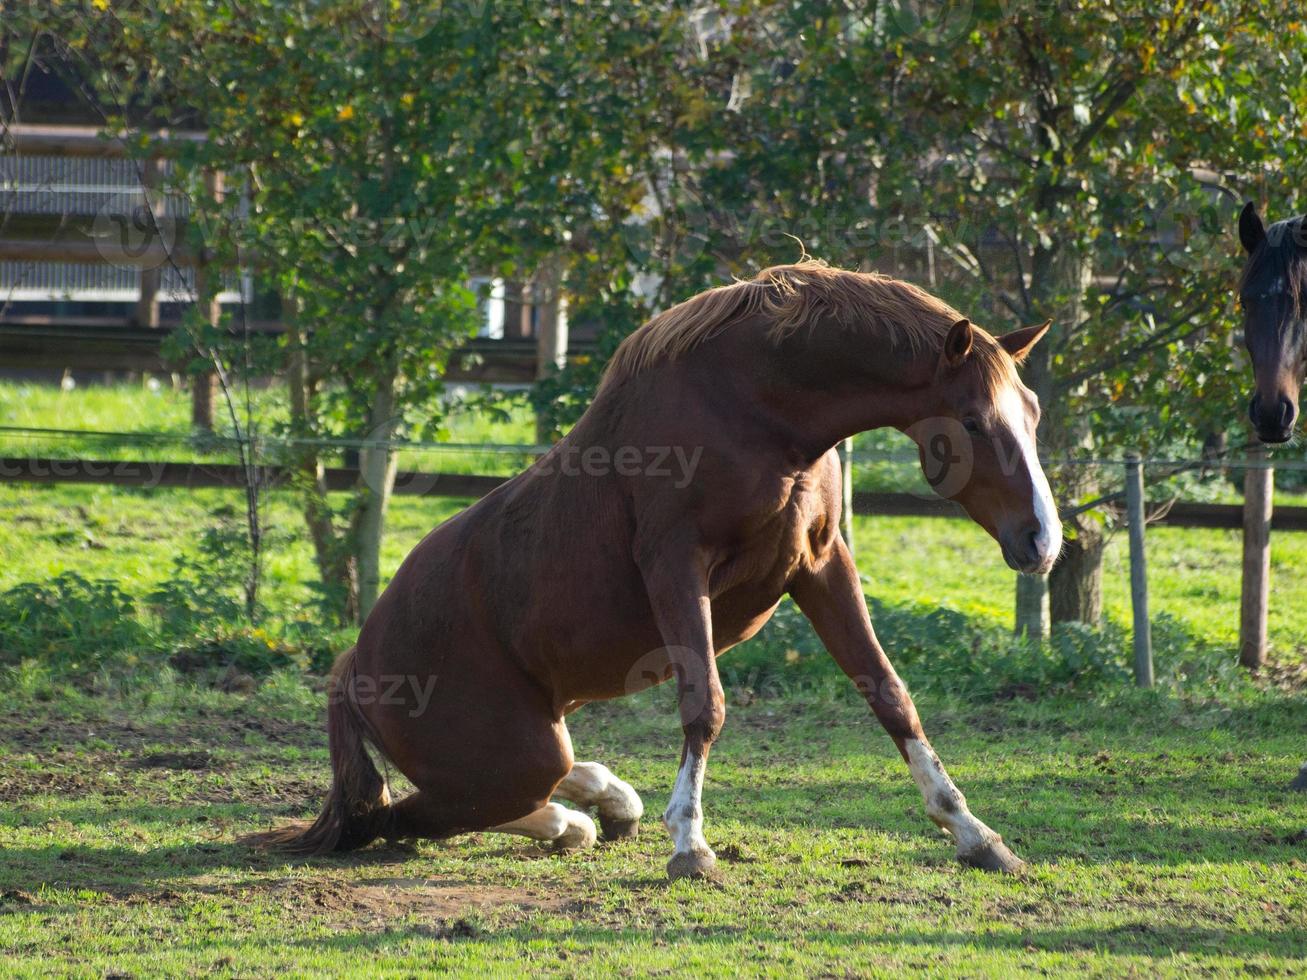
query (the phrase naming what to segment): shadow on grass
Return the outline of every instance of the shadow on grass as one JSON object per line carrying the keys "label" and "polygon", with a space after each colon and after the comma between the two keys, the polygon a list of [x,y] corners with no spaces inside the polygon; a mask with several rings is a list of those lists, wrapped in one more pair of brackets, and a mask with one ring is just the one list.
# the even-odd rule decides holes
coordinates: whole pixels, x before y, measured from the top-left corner
{"label": "shadow on grass", "polygon": [[149,898],[173,882],[234,869],[257,872],[298,867],[321,869],[345,869],[361,867],[383,867],[412,861],[418,852],[407,844],[379,845],[355,852],[308,858],[258,850],[232,840],[138,849],[116,846],[77,845],[73,846],[9,847],[4,849],[4,864],[0,871],[0,893],[37,893],[44,887],[86,889],[108,892],[120,896],[139,895]]}
{"label": "shadow on grass", "polygon": [[[829,945],[836,956],[848,955],[855,950],[879,954],[953,948],[1028,956],[1033,953],[1077,953],[1168,956],[1179,953],[1200,957],[1235,957],[1264,956],[1300,959],[1307,944],[1307,929],[1224,929],[1200,926],[1160,925],[1141,919],[1098,927],[1034,928],[993,927],[974,931],[919,930],[909,927],[888,937],[860,931],[810,929],[804,933],[805,949],[819,956],[820,945]],[[383,953],[422,939],[472,944],[481,949],[503,946],[505,955],[514,955],[526,944],[540,941],[543,930],[534,922],[494,930],[473,925],[461,931],[443,923],[430,925],[393,927],[382,934],[351,932],[300,940],[294,944],[304,948]],[[756,950],[761,944],[791,944],[793,933],[731,925],[703,925],[690,928],[656,928],[659,945],[681,948],[737,944]],[[581,922],[565,929],[551,930],[570,947],[618,948],[649,941],[650,932],[623,927],[603,927]]]}
{"label": "shadow on grass", "polygon": [[[1130,863],[1169,866],[1246,863],[1281,864],[1303,860],[1307,845],[1301,834],[1307,818],[1307,799],[1297,797],[1293,809],[1281,809],[1269,787],[1232,792],[1228,779],[1205,783],[1191,777],[1181,785],[1165,775],[1151,777],[1083,772],[1067,778],[974,779],[965,788],[975,809],[1026,859],[1041,865]],[[705,797],[710,841],[720,848],[743,836],[759,851],[783,829],[818,834],[842,827],[889,834],[918,846],[895,863],[938,868],[952,864],[952,847],[925,819],[919,796],[905,775],[900,786],[887,791],[854,778],[809,780],[795,786],[710,788]],[[0,889],[38,890],[42,885],[147,893],[166,882],[233,868],[268,870],[294,865],[323,869],[396,864],[412,860],[418,852],[407,846],[376,846],[348,854],[306,858],[256,850],[228,839],[143,849],[86,844],[5,847]],[[119,809],[102,803],[61,801],[47,809],[8,812],[0,821],[0,828],[28,828],[56,820],[74,825],[102,826],[108,816],[116,822],[195,827],[197,833],[213,834],[213,821],[270,826],[285,820],[285,807],[216,806],[139,803]],[[1213,814],[1251,808],[1265,814],[1265,827],[1212,826]],[[652,792],[645,797],[651,813],[657,813],[662,800]],[[523,843],[522,860],[540,856]],[[506,844],[501,856],[511,856],[517,848]],[[713,826],[712,816],[731,826]],[[318,802],[306,800],[304,813]]]}

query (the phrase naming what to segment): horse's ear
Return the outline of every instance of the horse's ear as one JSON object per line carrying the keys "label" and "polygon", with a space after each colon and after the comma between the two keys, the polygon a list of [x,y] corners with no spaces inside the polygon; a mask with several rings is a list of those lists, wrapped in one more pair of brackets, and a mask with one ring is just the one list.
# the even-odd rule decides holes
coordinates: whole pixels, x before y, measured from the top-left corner
{"label": "horse's ear", "polygon": [[961,366],[971,351],[973,343],[973,330],[969,319],[963,318],[953,324],[946,335],[941,354],[941,363],[944,368],[954,369]]}
{"label": "horse's ear", "polygon": [[1239,233],[1241,242],[1246,252],[1250,254],[1266,239],[1265,227],[1261,218],[1258,214],[1254,202],[1248,201],[1240,213],[1239,222]]}
{"label": "horse's ear", "polygon": [[999,343],[1016,362],[1020,363],[1025,359],[1029,352],[1047,332],[1050,328],[1052,322],[1050,318],[1042,324],[1034,325],[1015,330],[997,338]]}

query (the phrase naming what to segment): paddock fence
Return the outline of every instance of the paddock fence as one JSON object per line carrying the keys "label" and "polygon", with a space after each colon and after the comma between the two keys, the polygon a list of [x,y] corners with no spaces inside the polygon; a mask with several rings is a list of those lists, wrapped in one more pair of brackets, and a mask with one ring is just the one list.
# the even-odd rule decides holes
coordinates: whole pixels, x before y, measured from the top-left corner
{"label": "paddock fence", "polygon": [[[1307,506],[1273,507],[1274,469],[1307,471],[1307,460],[1270,461],[1264,449],[1248,446],[1244,458],[1144,459],[1132,452],[1121,459],[1066,460],[1059,465],[1088,465],[1119,476],[1122,489],[1066,511],[1064,515],[1093,508],[1108,508],[1128,535],[1136,682],[1150,687],[1153,676],[1147,570],[1147,525],[1155,524],[1181,528],[1241,529],[1243,539],[1240,662],[1254,671],[1263,665],[1267,656],[1271,533],[1307,531]],[[92,456],[37,453],[0,456],[0,483],[100,485],[135,489],[242,489],[253,483],[266,490],[292,486],[299,470],[284,462],[287,453],[310,445],[353,461],[360,449],[387,446],[402,454],[436,456],[465,455],[477,460],[498,460],[497,473],[465,472],[448,465],[425,469],[399,469],[393,491],[394,495],[479,499],[512,478],[512,473],[548,451],[549,446],[520,444],[392,442],[344,439],[256,439],[251,457],[274,460],[246,466],[217,459],[149,459],[165,447],[183,445],[202,454],[220,455],[237,447],[237,439],[210,434],[200,441],[174,433],[120,432],[0,426],[0,437],[41,440],[42,450],[61,439],[76,441],[79,447],[98,440],[121,451],[125,446],[152,450],[134,457],[108,452]],[[959,519],[965,516],[960,505],[922,490],[911,492],[855,489],[854,471],[860,466],[916,466],[915,456],[853,451],[846,442],[839,450],[844,474],[844,536],[852,548],[852,515]],[[1243,503],[1198,502],[1175,499],[1148,499],[1149,472],[1160,474],[1151,484],[1159,487],[1177,473],[1194,469],[1243,475]],[[361,473],[355,465],[327,467],[322,474],[328,491],[346,491],[359,485]]]}

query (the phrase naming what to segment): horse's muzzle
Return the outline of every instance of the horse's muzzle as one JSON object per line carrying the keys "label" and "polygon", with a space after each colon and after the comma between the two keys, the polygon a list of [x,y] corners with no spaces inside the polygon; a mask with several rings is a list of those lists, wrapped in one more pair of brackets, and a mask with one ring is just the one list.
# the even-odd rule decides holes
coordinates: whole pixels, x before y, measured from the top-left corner
{"label": "horse's muzzle", "polygon": [[1290,398],[1281,395],[1274,404],[1267,404],[1258,393],[1253,396],[1249,404],[1249,416],[1260,442],[1271,444],[1278,444],[1290,441],[1297,413],[1297,407]]}
{"label": "horse's muzzle", "polygon": [[[1044,574],[1051,570],[1058,553],[1049,547],[1045,536],[1038,525],[1031,526],[1027,525],[1002,536],[1000,540],[1001,549],[1006,562],[1013,570],[1027,574]],[[1060,545],[1061,537],[1060,532],[1056,537]]]}

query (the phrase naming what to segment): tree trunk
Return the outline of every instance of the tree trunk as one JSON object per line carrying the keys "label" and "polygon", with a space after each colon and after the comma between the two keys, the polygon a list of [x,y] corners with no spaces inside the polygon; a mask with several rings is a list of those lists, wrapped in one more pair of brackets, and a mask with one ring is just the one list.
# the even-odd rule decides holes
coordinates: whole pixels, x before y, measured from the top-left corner
{"label": "tree trunk", "polygon": [[[531,299],[535,308],[537,329],[537,354],[536,379],[540,380],[555,373],[564,366],[568,347],[568,316],[566,302],[561,293],[560,264],[558,257],[550,255],[542,261],[531,280]],[[550,421],[537,412],[536,425],[536,444],[547,445],[555,435]]]}
{"label": "tree trunk", "polygon": [[1052,623],[1079,622],[1095,627],[1101,624],[1102,610],[1102,562],[1105,538],[1100,527],[1089,522],[1077,522],[1076,535],[1065,539],[1061,557],[1049,576],[1050,592],[1050,611]]}
{"label": "tree trunk", "polygon": [[[317,447],[307,442],[296,443],[293,450],[302,502],[302,511],[313,547],[319,578],[329,605],[340,623],[352,623],[358,620],[358,582],[357,565],[342,534],[337,530],[328,498],[323,464]],[[296,311],[290,301],[286,309],[287,337],[290,350],[288,365],[291,429],[292,437],[308,440],[317,430],[314,415],[314,387]]]}
{"label": "tree trunk", "polygon": [[1017,635],[1024,635],[1039,641],[1047,639],[1050,632],[1050,611],[1048,577],[1041,575],[1019,575],[1016,582],[1016,598],[1015,631]]}
{"label": "tree trunk", "polygon": [[395,479],[397,458],[390,444],[398,423],[395,410],[395,375],[389,371],[380,381],[368,417],[369,425],[365,445],[359,450],[360,470],[357,508],[355,514],[354,537],[358,566],[358,617],[361,625],[375,603],[380,590],[380,556],[385,514]]}
{"label": "tree trunk", "polygon": [[[1075,330],[1084,318],[1084,299],[1092,282],[1092,265],[1088,258],[1064,246],[1058,251],[1039,250],[1032,265],[1032,294],[1062,298],[1048,311],[1058,326],[1057,334],[1034,348],[1024,370],[1028,385],[1036,392],[1044,409],[1045,419],[1039,433],[1051,457],[1093,447],[1087,417],[1069,404],[1077,392],[1057,389],[1053,358],[1069,332]],[[1062,555],[1048,578],[1049,612],[1051,624],[1074,621],[1096,626],[1101,622],[1102,606],[1101,588],[1104,539],[1101,526],[1088,517],[1079,517],[1065,526]],[[1097,481],[1092,467],[1068,465],[1047,471],[1058,501],[1078,501],[1097,494]],[[1018,611],[1022,607],[1018,591]]]}

